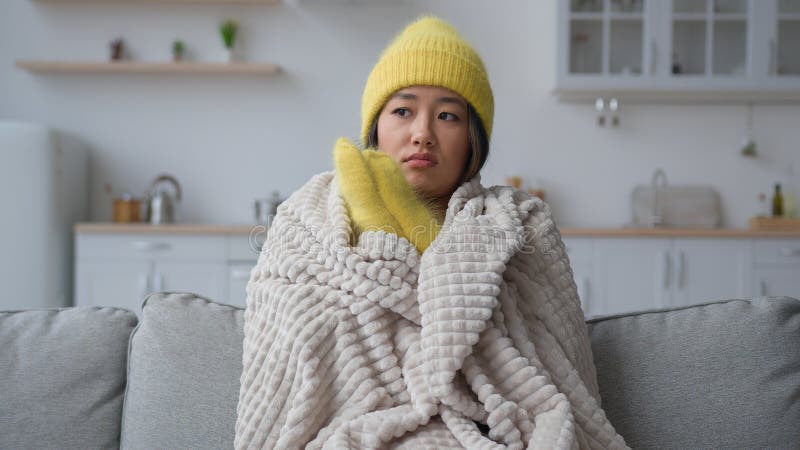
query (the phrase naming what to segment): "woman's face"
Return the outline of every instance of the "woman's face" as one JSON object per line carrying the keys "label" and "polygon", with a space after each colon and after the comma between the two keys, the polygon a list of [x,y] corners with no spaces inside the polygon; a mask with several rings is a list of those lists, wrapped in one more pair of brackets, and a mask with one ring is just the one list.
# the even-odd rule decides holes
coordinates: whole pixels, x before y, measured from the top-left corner
{"label": "woman's face", "polygon": [[398,90],[388,101],[378,116],[377,135],[380,150],[390,155],[400,166],[406,180],[417,192],[426,198],[441,201],[446,207],[446,201],[456,188],[465,168],[469,156],[467,102],[457,94],[445,88],[430,86],[412,86]]}

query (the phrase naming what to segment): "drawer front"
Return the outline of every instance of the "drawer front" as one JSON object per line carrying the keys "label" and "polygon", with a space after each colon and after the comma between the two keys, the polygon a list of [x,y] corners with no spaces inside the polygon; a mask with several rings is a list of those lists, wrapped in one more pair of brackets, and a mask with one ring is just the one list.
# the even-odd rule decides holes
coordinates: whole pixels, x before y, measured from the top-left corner
{"label": "drawer front", "polygon": [[264,232],[255,229],[250,235],[232,235],[228,236],[228,259],[238,261],[253,261],[254,264],[260,253],[260,247],[263,242],[265,236]]}
{"label": "drawer front", "polygon": [[800,264],[800,239],[762,239],[755,241],[755,264]]}
{"label": "drawer front", "polygon": [[116,234],[93,234],[81,233],[76,235],[76,257],[80,259],[84,258],[121,259],[163,259],[224,260],[226,256],[226,243],[225,236],[209,235],[195,235],[187,236],[183,235],[148,233],[144,234],[125,233]]}

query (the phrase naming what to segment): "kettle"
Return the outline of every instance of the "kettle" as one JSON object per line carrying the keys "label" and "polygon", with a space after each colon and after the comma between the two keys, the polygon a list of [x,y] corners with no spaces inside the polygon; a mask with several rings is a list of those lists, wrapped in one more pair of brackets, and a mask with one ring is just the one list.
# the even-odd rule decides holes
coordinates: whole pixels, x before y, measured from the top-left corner
{"label": "kettle", "polygon": [[[164,174],[157,177],[152,183],[147,194],[148,199],[147,204],[147,208],[146,221],[152,224],[174,223],[176,218],[176,210],[177,204],[181,199],[181,189],[179,184],[175,178],[166,174]],[[166,183],[173,185],[174,195],[159,188]]]}

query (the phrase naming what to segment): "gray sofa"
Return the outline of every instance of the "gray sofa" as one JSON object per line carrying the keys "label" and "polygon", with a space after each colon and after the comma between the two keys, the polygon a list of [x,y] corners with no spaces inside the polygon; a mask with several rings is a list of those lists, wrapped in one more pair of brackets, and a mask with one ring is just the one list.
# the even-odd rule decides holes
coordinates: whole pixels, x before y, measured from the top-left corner
{"label": "gray sofa", "polygon": [[[0,449],[88,449],[103,448],[150,449],[219,449],[232,447],[241,360],[243,310],[184,293],[160,293],[149,296],[142,305],[140,322],[134,313],[122,309],[92,307],[1,312],[0,321]],[[588,322],[604,407],[613,424],[633,448],[798,448],[800,444],[800,300],[784,297],[722,301],[684,308],[651,311],[592,319]]]}

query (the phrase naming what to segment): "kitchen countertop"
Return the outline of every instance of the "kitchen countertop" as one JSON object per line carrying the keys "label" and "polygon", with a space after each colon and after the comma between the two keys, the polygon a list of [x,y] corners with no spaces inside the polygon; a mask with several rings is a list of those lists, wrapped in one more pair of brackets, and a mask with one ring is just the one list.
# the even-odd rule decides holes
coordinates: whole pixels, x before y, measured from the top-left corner
{"label": "kitchen countertop", "polygon": [[[771,237],[800,237],[800,229],[780,231],[724,228],[713,229],[703,228],[628,228],[624,227],[614,228],[587,228],[565,227],[560,229],[562,236],[571,237],[703,237],[736,238]],[[76,223],[73,230],[77,233],[165,233],[188,234],[249,234],[253,232],[263,232],[263,225],[249,224],[174,224],[152,225],[145,223],[119,223],[97,222]]]}
{"label": "kitchen countertop", "polygon": [[255,224],[198,224],[184,223],[152,225],[148,223],[121,223],[99,222],[85,222],[81,223],[76,223],[72,229],[77,233],[151,233],[196,234],[247,234],[264,230],[264,226]]}

